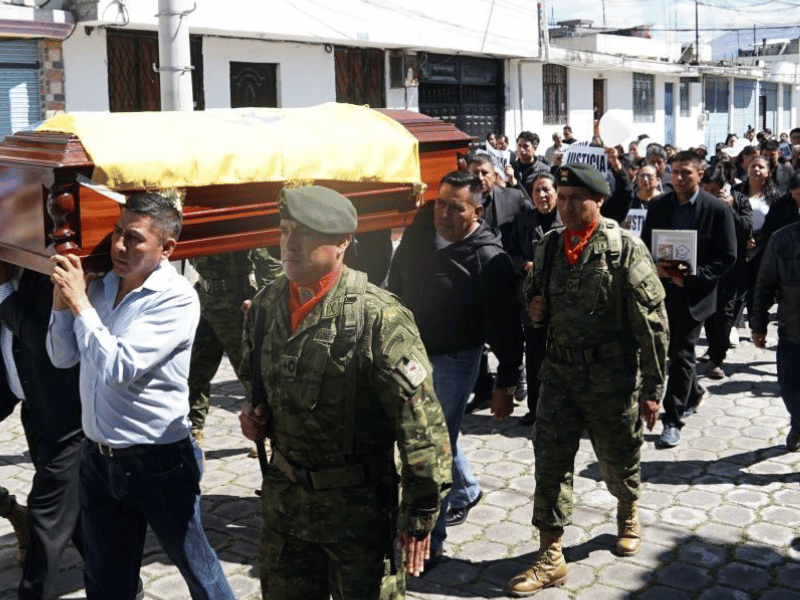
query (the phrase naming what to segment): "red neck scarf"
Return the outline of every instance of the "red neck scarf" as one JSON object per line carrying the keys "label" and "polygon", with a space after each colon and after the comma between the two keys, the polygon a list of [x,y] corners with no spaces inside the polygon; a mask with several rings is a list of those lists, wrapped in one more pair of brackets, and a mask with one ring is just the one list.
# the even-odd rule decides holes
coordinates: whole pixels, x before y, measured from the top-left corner
{"label": "red neck scarf", "polygon": [[579,230],[575,231],[569,229],[565,229],[564,236],[564,249],[566,257],[571,266],[575,266],[580,258],[582,253],[599,223],[599,218],[587,226]]}
{"label": "red neck scarf", "polygon": [[294,334],[302,322],[311,311],[325,296],[337,282],[342,273],[343,265],[339,265],[338,267],[315,282],[301,286],[293,282],[289,282],[289,294],[288,309],[290,314],[292,335]]}

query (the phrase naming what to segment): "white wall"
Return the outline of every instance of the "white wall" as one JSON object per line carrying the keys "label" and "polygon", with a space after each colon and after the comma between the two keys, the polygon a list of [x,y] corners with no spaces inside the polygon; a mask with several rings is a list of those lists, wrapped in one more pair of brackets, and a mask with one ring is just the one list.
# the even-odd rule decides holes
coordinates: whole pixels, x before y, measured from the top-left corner
{"label": "white wall", "polygon": [[335,78],[333,53],[328,53],[322,44],[282,43],[254,40],[214,37],[203,37],[203,49],[205,104],[207,108],[230,108],[230,62],[277,63],[278,95],[278,105],[283,108],[307,106],[335,100]]}
{"label": "white wall", "polygon": [[65,97],[67,112],[82,111],[109,111],[106,41],[105,30],[101,28],[95,28],[87,35],[84,27],[77,26],[72,35],[63,44],[63,52],[65,76]]}
{"label": "white wall", "polygon": [[[350,45],[423,49],[493,54],[500,56],[536,56],[538,47],[537,7],[535,2],[471,0],[338,0],[334,3],[310,0],[203,0],[187,18],[191,32],[253,38],[338,43]],[[130,28],[155,27],[158,0],[137,0],[126,4]],[[114,0],[99,0],[98,19],[120,23],[119,3]],[[195,3],[190,0],[185,0],[189,9]]]}

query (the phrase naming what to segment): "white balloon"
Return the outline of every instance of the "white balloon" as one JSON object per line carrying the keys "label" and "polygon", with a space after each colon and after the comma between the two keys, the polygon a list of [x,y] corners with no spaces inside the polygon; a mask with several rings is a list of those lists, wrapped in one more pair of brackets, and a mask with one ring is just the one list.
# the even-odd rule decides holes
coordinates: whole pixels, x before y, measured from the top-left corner
{"label": "white balloon", "polygon": [[739,138],[735,140],[732,146],[733,151],[735,151],[735,155],[738,155],[743,149],[751,144],[751,142],[745,138]]}
{"label": "white balloon", "polygon": [[600,136],[604,145],[613,147],[622,143],[632,135],[632,124],[630,116],[622,110],[617,109],[613,109],[604,113],[599,122],[599,130]]}

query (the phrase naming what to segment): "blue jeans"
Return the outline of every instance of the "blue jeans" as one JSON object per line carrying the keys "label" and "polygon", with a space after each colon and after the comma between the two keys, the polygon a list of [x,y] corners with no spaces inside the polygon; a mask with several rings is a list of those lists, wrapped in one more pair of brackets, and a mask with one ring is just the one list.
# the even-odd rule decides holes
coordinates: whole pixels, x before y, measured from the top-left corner
{"label": "blue jeans", "polygon": [[777,374],[781,396],[790,415],[790,422],[792,429],[800,429],[800,345],[779,339],[776,352]]}
{"label": "blue jeans", "polygon": [[202,453],[190,436],[179,442],[154,447],[143,454],[121,458],[114,458],[101,455],[95,444],[87,439],[80,467],[79,496],[85,555],[84,580],[88,600],[133,600],[136,594],[147,525],[149,524],[165,552],[182,574],[194,600],[234,600],[235,596],[207,539],[201,524],[200,495],[199,485],[202,475]]}
{"label": "blue jeans", "polygon": [[461,507],[475,500],[480,492],[480,487],[467,459],[461,450],[457,440],[466,405],[477,378],[483,345],[449,354],[429,356],[433,369],[434,389],[443,409],[453,451],[453,486],[441,505],[439,516],[432,533],[431,552],[437,552],[441,549],[446,538],[446,529],[445,516],[451,501],[455,507]]}

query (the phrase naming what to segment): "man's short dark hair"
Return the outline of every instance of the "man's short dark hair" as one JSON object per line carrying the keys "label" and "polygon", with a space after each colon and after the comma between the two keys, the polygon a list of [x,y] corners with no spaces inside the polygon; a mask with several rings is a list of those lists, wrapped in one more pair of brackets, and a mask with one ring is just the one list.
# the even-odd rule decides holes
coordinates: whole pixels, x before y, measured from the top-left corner
{"label": "man's short dark hair", "polygon": [[673,158],[673,164],[687,162],[694,164],[698,170],[704,169],[705,163],[701,157],[693,150],[685,150],[676,153]]}
{"label": "man's short dark hair", "polygon": [[646,158],[652,156],[656,156],[665,160],[666,160],[667,156],[665,148],[660,144],[656,143],[648,144],[646,151]]}
{"label": "man's short dark hair", "polygon": [[780,149],[780,142],[777,140],[771,138],[767,138],[762,141],[760,145],[760,149],[763,150],[774,151]]}
{"label": "man's short dark hair", "polygon": [[505,134],[499,134],[497,137],[497,139],[501,139],[506,143],[508,143],[508,136]]}
{"label": "man's short dark hair", "polygon": [[563,130],[564,132],[569,131],[570,133],[572,132],[572,128],[568,125],[565,125],[563,128]]}
{"label": "man's short dark hair", "polygon": [[800,172],[796,171],[791,175],[788,181],[788,189],[792,190],[800,188]]}
{"label": "man's short dark hair", "polygon": [[470,171],[451,171],[442,177],[439,185],[447,184],[456,189],[460,189],[465,187],[469,187],[470,196],[472,201],[475,206],[481,205],[482,189],[481,182],[479,177]]}
{"label": "man's short dark hair", "polygon": [[135,214],[150,217],[152,226],[159,234],[161,241],[171,238],[177,240],[180,234],[182,226],[182,213],[178,208],[175,201],[156,193],[137,193],[128,198],[122,208]]}
{"label": "man's short dark hair", "polygon": [[527,140],[527,141],[531,142],[533,146],[538,146],[540,142],[539,136],[535,133],[528,131],[521,131],[517,137],[517,143],[521,139]]}
{"label": "man's short dark hair", "polygon": [[789,133],[790,136],[795,133],[800,134],[800,127],[795,127],[797,128],[792,129]]}

